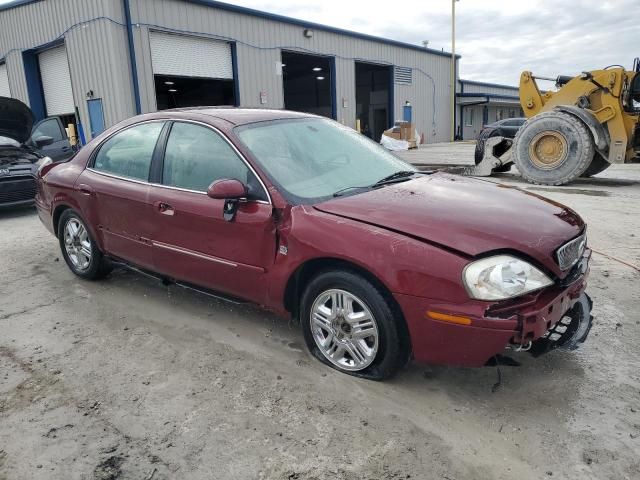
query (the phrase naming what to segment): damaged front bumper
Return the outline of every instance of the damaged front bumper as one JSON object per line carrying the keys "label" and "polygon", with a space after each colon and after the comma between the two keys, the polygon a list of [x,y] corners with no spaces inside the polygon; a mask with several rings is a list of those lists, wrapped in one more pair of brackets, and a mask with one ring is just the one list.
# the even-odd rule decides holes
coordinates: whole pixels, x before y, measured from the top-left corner
{"label": "damaged front bumper", "polygon": [[[590,250],[586,250],[582,260],[565,280],[549,288],[506,302],[496,304],[486,310],[478,310],[476,301],[465,305],[440,303],[430,299],[394,294],[405,316],[411,339],[413,356],[417,362],[473,367],[483,366],[491,359],[507,350],[528,351],[536,357],[557,348],[576,349],[587,337],[592,326],[591,301],[585,292],[589,273]],[[456,324],[432,319],[424,314],[428,311],[438,311],[464,316],[469,320],[469,324]]]}
{"label": "damaged front bumper", "polygon": [[570,350],[575,350],[579,345],[585,341],[591,329],[593,322],[593,317],[591,311],[593,303],[590,297],[584,292],[571,309],[565,313],[561,320],[550,329],[540,338],[532,342],[528,352],[537,357],[552,350],[559,348]]}

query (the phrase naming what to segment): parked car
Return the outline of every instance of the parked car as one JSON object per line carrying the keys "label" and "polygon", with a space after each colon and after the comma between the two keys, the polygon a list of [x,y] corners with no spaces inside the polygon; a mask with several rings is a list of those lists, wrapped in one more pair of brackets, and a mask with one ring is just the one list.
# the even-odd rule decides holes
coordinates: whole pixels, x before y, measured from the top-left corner
{"label": "parked car", "polygon": [[0,207],[11,207],[29,204],[33,203],[36,191],[35,177],[38,168],[47,159],[38,149],[45,148],[53,143],[52,138],[39,133],[32,135],[33,115],[30,109],[23,103],[12,98],[0,97]]}
{"label": "parked car", "polygon": [[[514,139],[520,127],[524,124],[527,119],[518,117],[519,118],[508,118],[494,122],[483,127],[479,133],[476,140],[475,159],[476,165],[481,162],[484,156],[484,148],[486,140],[493,137],[500,136],[511,139]],[[496,172],[507,171],[511,168],[511,164],[496,168]]]}
{"label": "parked car", "polygon": [[[60,117],[55,116],[43,119],[34,125],[29,139],[26,143],[33,148],[38,149],[40,153],[51,158],[54,162],[65,161],[75,154],[74,148],[71,144],[65,130],[65,127]],[[35,140],[43,137],[48,137],[52,139],[51,143],[39,146]]]}
{"label": "parked car", "polygon": [[299,320],[307,346],[317,359],[343,372],[380,380],[393,374],[412,357],[421,362],[481,367],[506,348],[545,351],[559,345],[572,348],[585,339],[591,325],[590,302],[585,292],[591,251],[586,247],[586,225],[576,213],[562,205],[518,189],[449,174],[420,172],[353,130],[331,120],[302,113],[268,110],[196,108],[139,115],[115,126],[93,140],[69,162],[47,165],[40,170],[36,203],[41,221],[58,238],[62,254],[72,272],[85,279],[99,279],[117,264],[156,274],[160,279],[255,303]]}

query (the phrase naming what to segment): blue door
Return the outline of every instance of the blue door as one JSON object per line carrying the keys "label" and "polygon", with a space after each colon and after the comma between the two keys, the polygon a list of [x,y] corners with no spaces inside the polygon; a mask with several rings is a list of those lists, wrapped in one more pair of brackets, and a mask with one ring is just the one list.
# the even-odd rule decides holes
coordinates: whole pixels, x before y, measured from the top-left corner
{"label": "blue door", "polygon": [[91,137],[94,138],[98,135],[103,132],[105,128],[104,123],[104,117],[103,112],[102,99],[98,98],[99,99],[92,99],[87,101],[89,116],[91,133]]}

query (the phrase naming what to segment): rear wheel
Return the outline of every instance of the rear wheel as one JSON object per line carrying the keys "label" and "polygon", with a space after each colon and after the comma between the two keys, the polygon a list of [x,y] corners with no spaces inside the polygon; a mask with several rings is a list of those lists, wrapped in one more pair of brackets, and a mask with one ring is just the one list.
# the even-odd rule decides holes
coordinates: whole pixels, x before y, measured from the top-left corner
{"label": "rear wheel", "polygon": [[562,112],[552,111],[539,114],[531,118],[522,126],[515,138],[513,146],[513,155],[515,164],[523,177],[532,183],[547,185],[563,185],[576,179],[584,173],[592,162],[594,155],[594,149],[593,140],[587,127],[577,118]]}
{"label": "rear wheel", "polygon": [[601,156],[599,154],[595,155],[593,160],[587,169],[582,175],[582,177],[591,177],[600,173],[608,168],[611,164]]}
{"label": "rear wheel", "polygon": [[396,313],[381,291],[364,277],[349,271],[327,271],[320,274],[310,281],[303,295],[301,303],[301,322],[305,341],[311,353],[322,362],[342,372],[376,380],[380,380],[391,377],[405,364],[408,357],[409,350],[402,327],[404,320]]}
{"label": "rear wheel", "polygon": [[83,220],[75,210],[68,209],[63,212],[59,220],[58,233],[61,250],[66,263],[73,273],[83,278],[91,280],[102,278],[111,271],[111,266],[100,251],[85,224]]}

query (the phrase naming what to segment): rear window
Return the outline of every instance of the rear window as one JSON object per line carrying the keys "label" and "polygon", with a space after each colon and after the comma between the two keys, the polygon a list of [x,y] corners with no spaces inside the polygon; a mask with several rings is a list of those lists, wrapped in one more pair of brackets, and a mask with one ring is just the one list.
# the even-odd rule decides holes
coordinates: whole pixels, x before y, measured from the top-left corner
{"label": "rear window", "polygon": [[149,177],[150,165],[157,140],[165,122],[152,122],[131,127],[114,135],[103,143],[95,158],[93,168],[100,171],[123,177],[147,181]]}

